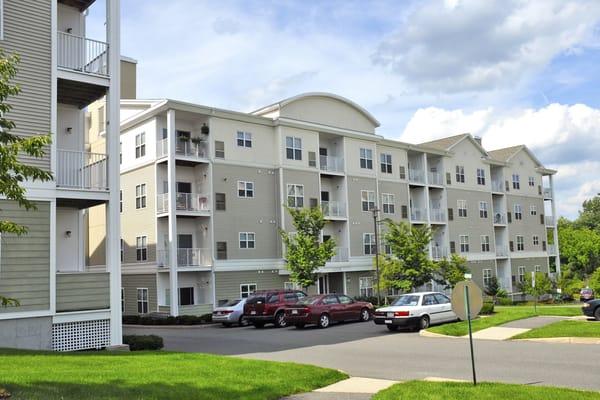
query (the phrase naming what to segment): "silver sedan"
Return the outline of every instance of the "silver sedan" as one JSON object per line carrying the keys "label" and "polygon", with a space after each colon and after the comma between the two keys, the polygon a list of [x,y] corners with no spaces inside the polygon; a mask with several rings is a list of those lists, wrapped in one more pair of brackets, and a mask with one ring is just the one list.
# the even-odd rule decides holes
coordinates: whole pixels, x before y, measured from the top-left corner
{"label": "silver sedan", "polygon": [[218,307],[213,310],[212,317],[213,322],[221,322],[224,326],[228,327],[236,324],[239,326],[247,326],[248,322],[243,315],[244,309],[244,305],[247,299],[242,299],[231,300],[222,306]]}

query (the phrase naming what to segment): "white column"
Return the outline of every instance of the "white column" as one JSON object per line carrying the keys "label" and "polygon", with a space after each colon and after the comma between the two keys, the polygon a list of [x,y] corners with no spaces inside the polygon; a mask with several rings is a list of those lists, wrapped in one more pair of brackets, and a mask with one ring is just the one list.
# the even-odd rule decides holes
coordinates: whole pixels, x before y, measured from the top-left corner
{"label": "white column", "polygon": [[347,294],[347,279],[346,272],[343,272],[343,294]]}
{"label": "white column", "polygon": [[120,224],[119,201],[120,179],[119,150],[120,120],[120,0],[107,0],[106,4],[107,26],[107,37],[109,48],[108,66],[110,75],[110,85],[106,97],[106,149],[108,156],[109,201],[106,206],[106,265],[110,275],[111,334],[111,345],[122,345],[121,302],[121,274],[120,251]]}
{"label": "white column", "polygon": [[176,142],[175,119],[175,110],[168,110],[167,114],[168,156],[168,160],[167,164],[168,168],[168,263],[170,270],[169,276],[170,278],[170,315],[174,316],[178,316],[179,312],[178,308],[179,304],[178,291],[177,244],[177,228],[176,205],[176,173],[175,154]]}
{"label": "white column", "polygon": [[[556,272],[560,276],[561,269],[559,253],[559,248],[557,222],[556,207],[555,194],[553,180],[553,175],[549,175],[549,181],[551,193],[551,204],[553,224],[553,239],[556,252],[555,260]],[[542,185],[542,193],[543,191],[543,183]]]}

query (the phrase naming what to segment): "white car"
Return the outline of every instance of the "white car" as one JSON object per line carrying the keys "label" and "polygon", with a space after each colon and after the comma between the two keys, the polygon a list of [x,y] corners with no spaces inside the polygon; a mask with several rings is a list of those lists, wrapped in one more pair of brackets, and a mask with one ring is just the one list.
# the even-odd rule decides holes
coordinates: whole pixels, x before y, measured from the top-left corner
{"label": "white car", "polygon": [[377,309],[374,314],[374,323],[380,325],[386,325],[390,331],[395,331],[400,327],[411,327],[417,330],[428,328],[432,324],[437,324],[457,320],[457,316],[452,310],[451,301],[445,294],[437,292],[420,292],[401,295],[390,306]]}
{"label": "white car", "polygon": [[212,322],[220,322],[224,327],[229,327],[235,324],[239,326],[247,326],[248,322],[243,315],[244,307],[246,300],[245,298],[241,299],[232,300],[221,306],[214,309],[212,315]]}

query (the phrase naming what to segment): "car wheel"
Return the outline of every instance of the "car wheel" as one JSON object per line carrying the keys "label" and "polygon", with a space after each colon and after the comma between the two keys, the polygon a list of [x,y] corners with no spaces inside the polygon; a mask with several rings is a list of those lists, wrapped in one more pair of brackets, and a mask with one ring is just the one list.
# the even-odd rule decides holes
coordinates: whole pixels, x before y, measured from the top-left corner
{"label": "car wheel", "polygon": [[396,332],[398,330],[398,326],[396,325],[386,325],[386,326],[389,331]]}
{"label": "car wheel", "polygon": [[430,324],[430,320],[428,316],[425,315],[420,318],[417,327],[419,328],[416,330],[423,330],[428,328]]}
{"label": "car wheel", "polygon": [[360,321],[363,322],[369,321],[370,317],[370,313],[368,309],[367,308],[363,308],[361,311],[360,316]]}
{"label": "car wheel", "polygon": [[597,307],[594,313],[594,318],[598,321],[600,321],[600,307]]}
{"label": "car wheel", "polygon": [[282,327],[286,327],[287,323],[285,319],[285,315],[284,312],[280,311],[275,316],[275,326],[279,328]]}
{"label": "car wheel", "polygon": [[247,319],[246,319],[243,315],[239,317],[238,324],[241,328],[242,327],[248,326],[249,323]]}
{"label": "car wheel", "polygon": [[330,324],[330,319],[328,315],[328,314],[323,313],[319,318],[318,326],[323,329],[328,327]]}
{"label": "car wheel", "polygon": [[254,322],[253,324],[255,328],[261,329],[264,328],[264,322]]}
{"label": "car wheel", "polygon": [[305,326],[305,324],[301,323],[297,323],[299,324],[295,324],[295,327],[298,329],[303,329]]}

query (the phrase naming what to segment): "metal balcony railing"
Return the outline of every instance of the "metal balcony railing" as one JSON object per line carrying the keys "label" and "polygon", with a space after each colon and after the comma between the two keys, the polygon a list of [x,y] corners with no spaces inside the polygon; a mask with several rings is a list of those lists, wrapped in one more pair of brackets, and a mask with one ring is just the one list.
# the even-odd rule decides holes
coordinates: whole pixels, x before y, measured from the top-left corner
{"label": "metal balcony railing", "polygon": [[67,188],[91,190],[108,190],[108,185],[107,166],[108,158],[106,154],[69,150],[59,150],[57,152],[57,171],[56,182],[57,186]]}
{"label": "metal balcony railing", "polygon": [[425,175],[423,170],[419,169],[410,169],[408,170],[409,174],[409,180],[410,182],[419,183],[425,183]]}
{"label": "metal balcony railing", "polygon": [[[176,143],[175,150],[176,155],[181,155],[189,157],[208,158],[208,142],[204,141],[194,142],[190,140],[185,140],[177,139]],[[167,138],[157,141],[157,158],[164,157],[168,155],[168,140]]]}
{"label": "metal balcony railing", "polygon": [[549,199],[553,198],[552,197],[552,189],[550,188],[545,187],[544,189],[543,187],[543,194],[544,198]]}
{"label": "metal balcony railing", "polygon": [[[182,211],[199,212],[210,211],[210,196],[207,194],[185,193],[178,193],[176,195],[176,211]],[[168,193],[165,193],[157,195],[157,213],[164,213],[168,212],[169,197]]]}
{"label": "metal balcony railing", "polygon": [[344,203],[337,201],[321,201],[321,209],[325,217],[346,217],[346,208]]}
{"label": "metal balcony railing", "polygon": [[336,247],[334,248],[335,254],[330,260],[330,262],[345,262],[349,260],[349,249],[344,247]]}
{"label": "metal balcony railing", "polygon": [[500,181],[492,180],[491,182],[492,192],[504,192],[504,185],[502,181]]}
{"label": "metal balcony railing", "polygon": [[552,216],[545,216],[545,225],[548,226],[554,226],[554,217]]}
{"label": "metal balcony railing", "polygon": [[442,186],[444,183],[442,174],[438,172],[428,172],[428,184]]}
{"label": "metal balcony railing", "polygon": [[74,35],[64,32],[58,32],[57,55],[57,67],[92,74],[107,76],[109,75],[108,66],[108,52],[109,48],[107,43]]}
{"label": "metal balcony railing", "polygon": [[506,214],[504,213],[499,213],[499,212],[494,214],[494,224],[502,224],[502,225],[506,224]]}
{"label": "metal balcony railing", "polygon": [[552,244],[551,244],[547,246],[547,252],[548,254],[553,256],[557,255],[557,249],[556,245]]}
{"label": "metal balcony railing", "polygon": [[343,172],[344,165],[344,161],[342,157],[329,156],[325,156],[321,155],[319,158],[319,163],[321,171],[334,172]]}
{"label": "metal balcony railing", "polygon": [[444,222],[446,221],[446,217],[445,212],[443,209],[437,208],[430,208],[430,220],[433,222]]}
{"label": "metal balcony railing", "polygon": [[432,259],[436,261],[438,261],[444,258],[448,257],[448,250],[446,247],[440,246],[432,246]]}
{"label": "metal balcony railing", "polygon": [[495,249],[496,257],[504,258],[509,256],[509,250],[508,246],[503,245],[499,245],[497,244]]}
{"label": "metal balcony railing", "polygon": [[414,221],[426,221],[427,219],[427,210],[423,208],[412,208],[411,206],[411,220]]}
{"label": "metal balcony railing", "polygon": [[[210,267],[212,264],[211,252],[209,248],[177,248],[177,267]],[[157,250],[157,260],[159,265],[163,267],[168,267],[169,263],[169,250]]]}

